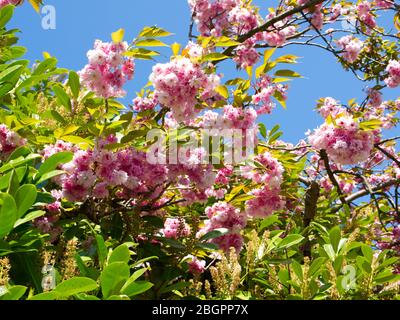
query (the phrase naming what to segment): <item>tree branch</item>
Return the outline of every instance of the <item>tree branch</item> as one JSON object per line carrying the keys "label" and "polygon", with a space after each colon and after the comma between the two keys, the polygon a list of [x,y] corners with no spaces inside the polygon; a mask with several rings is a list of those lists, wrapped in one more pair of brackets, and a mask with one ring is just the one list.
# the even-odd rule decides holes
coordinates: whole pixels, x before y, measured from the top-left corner
{"label": "tree branch", "polygon": [[[251,38],[259,32],[263,32],[278,22],[292,15],[303,11],[304,10],[322,3],[327,0],[312,0],[302,6],[296,7],[277,16],[271,19],[264,24],[258,27],[253,29],[247,33],[241,36],[236,40],[241,43],[242,43]],[[230,56],[236,47],[237,46],[233,46],[226,49],[223,53],[225,55]]]}
{"label": "tree branch", "polygon": [[324,165],[328,175],[332,183],[335,187],[339,196],[340,199],[343,205],[347,205],[348,203],[345,196],[342,191],[338,182],[331,168],[329,163],[329,159],[327,154],[325,150],[321,150],[320,153],[321,158],[324,162]]}

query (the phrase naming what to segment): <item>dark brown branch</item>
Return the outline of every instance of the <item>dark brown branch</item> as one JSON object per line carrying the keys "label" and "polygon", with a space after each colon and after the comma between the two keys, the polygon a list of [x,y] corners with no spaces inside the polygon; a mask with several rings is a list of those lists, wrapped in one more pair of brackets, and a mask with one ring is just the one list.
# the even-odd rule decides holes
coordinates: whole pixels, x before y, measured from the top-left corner
{"label": "dark brown branch", "polygon": [[[309,227],[317,212],[317,205],[320,194],[320,187],[317,182],[313,181],[308,189],[307,189],[305,197],[305,208],[303,222],[305,228]],[[311,258],[311,242],[309,238],[309,231],[306,236],[307,240],[303,248],[303,253],[304,257],[308,257]]]}
{"label": "dark brown branch", "polygon": [[336,189],[340,199],[343,205],[347,205],[348,203],[345,196],[342,191],[338,182],[330,166],[329,159],[327,154],[325,150],[321,150],[320,152],[320,156],[324,163],[325,168],[330,179],[332,183]]}
{"label": "dark brown branch", "polygon": [[[275,24],[286,18],[291,16],[304,10],[322,3],[327,0],[312,0],[307,3],[301,6],[294,8],[279,15],[271,19],[264,24],[258,27],[253,29],[247,33],[241,36],[236,40],[241,43],[242,43],[251,38],[258,33],[266,31]],[[227,48],[223,53],[225,55],[230,56],[236,47],[234,46]]]}
{"label": "dark brown branch", "polygon": [[375,147],[387,157],[392,160],[400,167],[400,160],[395,157],[394,155],[387,151],[379,145],[375,145]]}
{"label": "dark brown branch", "polygon": [[[373,192],[377,192],[400,184],[400,179],[394,179],[378,186],[370,188]],[[349,196],[345,199],[347,203],[350,203],[370,194],[368,190],[364,189],[357,192]],[[333,208],[331,212],[333,214],[339,211],[342,207],[343,206],[338,206],[334,208]]]}

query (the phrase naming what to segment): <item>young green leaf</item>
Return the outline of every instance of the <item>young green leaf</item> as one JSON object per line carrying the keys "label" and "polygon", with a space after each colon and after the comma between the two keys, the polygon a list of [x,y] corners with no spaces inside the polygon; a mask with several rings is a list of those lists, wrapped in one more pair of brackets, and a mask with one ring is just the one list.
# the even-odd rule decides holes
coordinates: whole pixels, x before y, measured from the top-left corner
{"label": "young green leaf", "polygon": [[26,184],[26,185],[21,186],[17,191],[15,195],[15,200],[17,207],[17,219],[21,218],[31,207],[35,204],[37,196],[37,190],[35,186],[30,184]]}
{"label": "young green leaf", "polygon": [[113,295],[119,294],[121,289],[125,283],[129,279],[130,273],[130,269],[126,262],[115,262],[106,266],[102,272],[100,276],[101,287],[103,296],[105,299]]}
{"label": "young green leaf", "polygon": [[57,98],[58,103],[66,108],[67,111],[70,112],[72,111],[72,106],[71,101],[68,95],[63,87],[59,85],[55,85],[54,87],[53,85],[53,90]]}

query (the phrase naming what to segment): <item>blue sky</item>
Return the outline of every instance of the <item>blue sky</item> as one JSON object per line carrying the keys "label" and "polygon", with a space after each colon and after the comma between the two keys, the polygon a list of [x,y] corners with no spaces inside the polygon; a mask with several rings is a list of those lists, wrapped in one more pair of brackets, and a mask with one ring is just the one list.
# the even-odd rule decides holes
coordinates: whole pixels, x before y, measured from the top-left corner
{"label": "blue sky", "polygon": [[[165,39],[167,43],[179,42],[185,44],[188,40],[188,33],[190,14],[187,0],[115,0],[111,1],[107,0],[44,0],[45,4],[52,5],[56,8],[56,20],[57,24],[55,30],[44,30],[41,26],[42,16],[37,14],[28,4],[18,8],[10,25],[21,30],[20,39],[20,44],[28,48],[27,58],[31,60],[42,59],[42,52],[46,51],[59,60],[59,66],[79,71],[87,62],[86,53],[93,45],[95,39],[110,41],[110,33],[120,28],[126,29],[126,40],[132,40],[144,26],[157,25],[175,34],[174,36]],[[277,55],[289,53],[302,57],[300,63],[291,68],[304,75],[304,79],[296,79],[291,83],[287,111],[278,106],[273,114],[262,118],[263,122],[270,128],[279,123],[284,132],[283,140],[294,143],[303,138],[306,131],[321,125],[322,119],[314,110],[317,100],[321,97],[331,96],[344,103],[353,98],[364,99],[363,89],[365,85],[354,78],[352,73],[344,71],[332,55],[318,48],[298,46],[278,50]],[[153,62],[138,61],[135,78],[126,87],[129,96],[123,102],[130,103],[136,93],[147,83]],[[394,89],[386,92],[385,99],[399,97],[399,90]],[[272,1],[257,0],[255,1],[266,13],[267,5]],[[226,80],[235,76],[230,69],[220,71],[224,73]],[[157,58],[158,62],[167,62],[169,51],[165,55]],[[389,135],[399,134],[400,130],[395,129]]]}

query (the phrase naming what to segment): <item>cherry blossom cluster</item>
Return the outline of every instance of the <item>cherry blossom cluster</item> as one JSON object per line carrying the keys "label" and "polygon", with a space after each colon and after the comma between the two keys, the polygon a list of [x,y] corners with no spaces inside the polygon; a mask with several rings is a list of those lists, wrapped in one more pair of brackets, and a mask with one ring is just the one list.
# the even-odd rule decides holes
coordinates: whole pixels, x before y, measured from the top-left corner
{"label": "cherry blossom cluster", "polygon": [[237,47],[235,51],[235,55],[233,59],[241,69],[245,69],[246,68],[254,65],[258,62],[259,58],[259,54],[255,48],[254,47],[255,43],[253,39],[250,39],[245,42]]}
{"label": "cherry blossom cluster", "polygon": [[106,98],[117,97],[121,97],[125,95],[123,87],[127,81],[133,78],[135,66],[133,59],[125,56],[124,55],[128,48],[128,44],[126,42],[114,43],[105,43],[99,40],[97,40],[94,45],[94,49],[88,51],[87,55],[89,62],[80,73],[81,80],[83,85],[100,97]]}
{"label": "cherry blossom cluster", "polygon": [[149,110],[154,110],[158,104],[158,100],[153,97],[136,97],[133,101],[133,109],[134,111],[141,112]]}
{"label": "cherry blossom cluster", "polygon": [[[295,26],[287,26],[288,19],[283,19],[277,22],[266,31],[257,33],[254,37],[254,40],[267,43],[270,47],[280,47],[286,42],[287,38],[295,34],[296,30]],[[267,15],[265,20],[267,21],[275,17],[277,13],[271,13]]]}
{"label": "cherry blossom cluster", "polygon": [[264,75],[256,84],[257,92],[252,98],[252,102],[257,109],[257,115],[267,114],[271,114],[272,110],[275,108],[276,104],[272,102],[272,98],[274,94],[278,92],[282,97],[285,101],[287,99],[286,92],[289,86],[280,84],[274,84],[269,76]]}
{"label": "cherry blossom cluster", "polygon": [[57,152],[67,150],[75,149],[73,161],[62,166],[62,169],[67,172],[54,181],[62,187],[63,197],[70,201],[84,201],[89,197],[100,199],[108,198],[111,191],[116,190],[116,196],[122,198],[130,198],[137,197],[143,194],[147,194],[149,198],[152,198],[152,192],[156,192],[157,187],[162,184],[168,179],[167,175],[168,171],[165,166],[150,164],[147,160],[146,154],[131,148],[125,149],[115,152],[110,151],[105,148],[106,145],[117,142],[116,138],[111,136],[105,140],[98,142],[97,146],[93,149],[83,150],[77,150],[70,145],[66,145],[59,143],[53,146],[48,146],[45,150],[45,154],[50,155]]}
{"label": "cherry blossom cluster", "polygon": [[394,3],[394,1],[392,0],[375,0],[375,4],[379,7],[383,9],[388,9],[393,7]]}
{"label": "cherry blossom cluster", "polygon": [[359,57],[364,45],[363,41],[351,35],[348,35],[343,37],[336,41],[337,46],[344,51],[342,55],[344,60],[345,60],[350,63],[354,63]]}
{"label": "cherry blossom cluster", "polygon": [[342,107],[338,101],[333,98],[329,97],[323,99],[322,103],[318,106],[318,110],[322,117],[326,119],[330,116],[334,118],[335,118],[340,114],[346,113],[346,109]]}
{"label": "cherry blossom cluster", "polygon": [[[283,19],[275,24],[266,31],[257,33],[257,34],[240,45],[235,49],[235,55],[233,59],[237,64],[240,68],[244,69],[251,66],[255,65],[259,59],[259,54],[255,48],[256,42],[263,42],[267,44],[272,47],[277,47],[281,46],[286,42],[287,38],[295,34],[296,28],[293,26],[285,26],[287,20]],[[266,20],[274,18],[275,14],[273,12],[267,16]]]}
{"label": "cherry blossom cluster", "polygon": [[174,218],[167,218],[165,222],[164,227],[161,231],[164,236],[169,239],[176,239],[189,236],[191,232],[190,230],[190,226],[182,219]]}
{"label": "cherry blossom cluster", "polygon": [[[321,176],[321,172],[326,169],[325,164],[323,160],[318,154],[313,154],[310,158],[310,163],[313,165],[308,166],[305,171],[306,171],[307,175],[310,179],[319,180],[319,184],[324,191],[328,193],[332,191],[334,187],[329,177],[326,175]],[[337,180],[341,190],[345,193],[350,190],[353,186],[347,185],[345,180],[338,175],[335,180]],[[330,166],[331,170],[335,171],[336,170],[341,170],[344,168],[339,164],[335,163],[331,163]]]}
{"label": "cherry blossom cluster", "polygon": [[258,26],[258,17],[252,8],[245,4],[245,1],[241,0],[188,0],[195,22],[197,23],[199,32],[204,36],[221,36],[225,30],[238,34],[243,34]]}
{"label": "cherry blossom cluster", "polygon": [[388,76],[385,80],[385,83],[391,88],[395,88],[398,86],[400,86],[400,61],[394,60],[390,60],[390,61],[386,69],[387,73],[388,71]]}
{"label": "cherry blossom cluster", "polygon": [[276,159],[268,152],[263,153],[254,157],[255,166],[243,166],[241,169],[242,176],[263,187],[251,191],[250,195],[254,197],[246,202],[246,214],[252,217],[262,218],[270,215],[284,208],[285,202],[281,195],[281,187],[283,180],[284,169],[277,159]]}
{"label": "cherry blossom cluster", "polygon": [[368,159],[374,147],[377,138],[375,132],[361,130],[359,126],[359,120],[350,115],[346,114],[341,116],[337,119],[335,124],[327,122],[310,134],[308,138],[311,145],[316,149],[326,151],[331,160],[339,164],[345,165],[358,164]]}
{"label": "cherry blossom cluster", "polygon": [[384,250],[390,249],[395,251],[397,255],[400,255],[400,225],[398,225],[393,228],[392,233],[390,236],[390,242],[388,241],[382,241],[378,242],[378,245],[379,249]]}
{"label": "cherry blossom cluster", "polygon": [[210,207],[207,207],[205,213],[209,219],[205,221],[204,227],[198,232],[197,236],[200,237],[216,229],[228,229],[229,233],[211,240],[211,242],[219,246],[221,250],[228,252],[232,246],[239,253],[243,245],[243,239],[240,232],[247,224],[247,219],[245,214],[241,213],[240,210],[228,203],[224,202],[219,202]]}
{"label": "cherry blossom cluster", "polygon": [[282,210],[285,206],[285,202],[281,195],[281,187],[273,188],[269,186],[265,186],[258,189],[252,190],[249,194],[254,197],[246,202],[246,211],[249,216],[257,218],[264,218],[271,215],[276,212]]}
{"label": "cherry blossom cluster", "polygon": [[13,151],[19,147],[24,145],[26,143],[25,139],[21,138],[16,132],[9,130],[4,124],[0,124],[0,160],[5,160]]}
{"label": "cherry blossom cluster", "polygon": [[23,0],[0,0],[0,9],[8,5],[16,5],[14,6],[21,4]]}
{"label": "cherry blossom cluster", "polygon": [[190,59],[183,57],[174,58],[171,62],[164,64],[158,64],[153,67],[153,71],[150,76],[150,80],[153,84],[155,90],[154,97],[164,106],[171,108],[172,116],[179,122],[184,122],[193,118],[200,112],[196,107],[200,100],[205,101],[216,95],[215,89],[220,83],[220,77],[214,74],[209,75],[204,72],[199,64],[194,64]]}
{"label": "cherry blossom cluster", "polygon": [[168,176],[170,181],[176,182],[182,196],[185,200],[185,206],[195,202],[207,202],[209,189],[214,185],[216,177],[213,166],[210,164],[204,164],[206,152],[204,148],[200,148],[192,149],[182,147],[178,150],[180,154],[178,164],[168,164]]}
{"label": "cherry blossom cluster", "polygon": [[190,260],[188,263],[188,271],[194,275],[198,275],[204,273],[206,265],[206,261],[205,260],[201,260],[196,257],[192,256],[189,256]]}
{"label": "cherry blossom cluster", "polygon": [[203,128],[214,129],[243,129],[241,130],[253,129],[257,127],[256,121],[258,116],[254,108],[237,108],[231,105],[225,105],[222,114],[213,111],[209,111],[205,112],[201,120],[200,124]]}
{"label": "cherry blossom cluster", "polygon": [[357,9],[359,20],[362,22],[368,27],[372,29],[376,27],[376,22],[374,17],[371,12],[371,3],[368,1],[362,1],[357,5]]}

